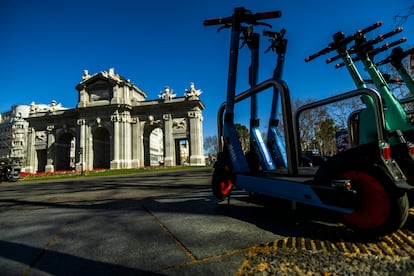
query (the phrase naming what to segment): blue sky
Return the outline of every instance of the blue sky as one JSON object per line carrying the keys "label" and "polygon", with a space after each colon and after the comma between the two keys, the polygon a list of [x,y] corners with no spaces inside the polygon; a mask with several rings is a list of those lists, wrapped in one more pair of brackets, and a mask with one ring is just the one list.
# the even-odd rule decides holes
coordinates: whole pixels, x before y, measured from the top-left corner
{"label": "blue sky", "polygon": [[[78,97],[75,87],[80,81],[84,68],[91,74],[115,68],[115,72],[130,80],[147,93],[148,100],[157,98],[160,91],[167,85],[179,96],[183,95],[190,82],[194,82],[197,89],[203,90],[201,97],[206,106],[204,113],[204,136],[214,135],[216,131],[216,114],[218,106],[225,100],[230,31],[225,29],[217,34],[216,27],[203,27],[203,19],[231,16],[234,8],[242,6],[256,12],[282,10],[282,18],[268,20],[275,32],[285,27],[288,41],[284,78],[288,84],[293,98],[318,99],[349,90],[355,87],[345,69],[337,69],[324,63],[327,56],[308,63],[303,62],[306,56],[326,46],[332,39],[332,34],[340,30],[348,34],[381,20],[384,25],[373,34],[385,33],[396,27],[393,20],[395,15],[413,5],[412,1],[400,0],[333,1],[313,0],[207,0],[203,1],[189,0],[156,0],[146,1],[120,0],[116,1],[102,0],[98,1],[60,0],[1,0],[0,5],[0,80],[3,97],[0,101],[0,112],[7,111],[14,104],[50,103],[53,99],[67,107],[75,107]],[[266,38],[261,39],[260,81],[271,77],[275,61],[275,53],[263,53],[269,44]],[[246,79],[249,53],[247,47],[240,51],[238,91],[243,91],[249,87]],[[403,34],[397,37],[407,36],[408,40],[403,47],[414,46],[414,15],[405,22]],[[256,31],[262,33],[263,28],[257,26]],[[266,94],[259,101],[266,101]]]}

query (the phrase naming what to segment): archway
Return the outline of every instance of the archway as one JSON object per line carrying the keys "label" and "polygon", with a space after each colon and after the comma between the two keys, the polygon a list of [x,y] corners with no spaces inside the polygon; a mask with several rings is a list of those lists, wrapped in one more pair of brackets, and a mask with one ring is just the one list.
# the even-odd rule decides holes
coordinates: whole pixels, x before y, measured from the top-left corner
{"label": "archway", "polygon": [[144,166],[159,166],[164,164],[164,145],[163,132],[161,128],[160,128],[158,124],[147,124],[144,130],[143,144],[144,148]]}
{"label": "archway", "polygon": [[57,140],[55,145],[56,153],[56,159],[55,163],[56,165],[55,169],[58,170],[70,170],[74,169],[75,147],[75,139],[74,135],[68,132],[66,132],[59,136]]}
{"label": "archway", "polygon": [[40,150],[36,150],[37,162],[37,172],[45,172],[45,167],[47,163],[47,150],[45,149],[38,149]]}
{"label": "archway", "polygon": [[186,139],[176,139],[175,142],[176,165],[189,165],[189,147],[188,140]]}
{"label": "archway", "polygon": [[98,168],[105,169],[110,168],[110,137],[109,133],[107,129],[102,127],[97,127],[93,132],[93,167],[94,169]]}
{"label": "archway", "polygon": [[161,128],[157,127],[152,130],[149,136],[149,153],[150,165],[153,166],[159,166],[164,164],[164,149],[163,132]]}

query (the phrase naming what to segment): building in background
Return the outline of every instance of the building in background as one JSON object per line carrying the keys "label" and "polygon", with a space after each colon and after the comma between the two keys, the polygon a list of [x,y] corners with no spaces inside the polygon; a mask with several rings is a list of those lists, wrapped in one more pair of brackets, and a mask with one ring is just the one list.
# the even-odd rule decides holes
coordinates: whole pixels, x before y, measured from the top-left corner
{"label": "building in background", "polygon": [[0,163],[3,164],[12,165],[15,167],[20,168],[25,165],[27,156],[27,140],[29,124],[25,119],[28,116],[30,107],[29,105],[16,105],[12,106],[11,110],[0,114]]}
{"label": "building in background", "polygon": [[154,165],[163,165],[167,166],[186,165],[199,166],[206,165],[203,148],[202,112],[204,105],[200,99],[201,90],[195,88],[194,83],[184,92],[184,96],[177,97],[169,87],[160,92],[159,99],[146,101],[147,94],[128,80],[119,75],[112,68],[107,72],[105,71],[91,75],[85,70],[81,81],[76,87],[79,94],[77,106],[73,108],[65,108],[53,101],[50,105],[32,103],[31,105],[14,106],[11,111],[0,114],[0,161],[14,164],[26,172],[51,172],[59,170],[75,170],[80,171],[98,169],[110,169],[133,168]]}

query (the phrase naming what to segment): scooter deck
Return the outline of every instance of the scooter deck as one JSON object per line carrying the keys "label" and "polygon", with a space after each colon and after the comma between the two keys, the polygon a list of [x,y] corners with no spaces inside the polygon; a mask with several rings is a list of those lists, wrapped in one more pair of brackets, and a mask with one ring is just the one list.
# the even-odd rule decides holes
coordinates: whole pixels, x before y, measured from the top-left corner
{"label": "scooter deck", "polygon": [[299,202],[327,209],[338,211],[344,213],[351,213],[355,210],[346,204],[335,204],[335,202],[328,203],[319,196],[324,195],[326,201],[326,195],[328,195],[328,200],[331,195],[333,196],[339,191],[331,187],[319,186],[314,184],[314,176],[318,168],[319,167],[300,167],[298,175],[294,176],[289,175],[286,169],[279,169],[275,171],[265,172],[257,175],[241,174],[237,174],[236,187],[247,191],[276,197]]}
{"label": "scooter deck", "polygon": [[292,176],[288,174],[288,170],[285,168],[277,168],[276,170],[272,171],[266,171],[259,175],[257,176],[259,177],[263,177],[267,178],[278,179],[295,182],[306,183],[310,183],[312,182],[317,171],[319,167],[299,167],[298,170],[298,175],[294,176]]}

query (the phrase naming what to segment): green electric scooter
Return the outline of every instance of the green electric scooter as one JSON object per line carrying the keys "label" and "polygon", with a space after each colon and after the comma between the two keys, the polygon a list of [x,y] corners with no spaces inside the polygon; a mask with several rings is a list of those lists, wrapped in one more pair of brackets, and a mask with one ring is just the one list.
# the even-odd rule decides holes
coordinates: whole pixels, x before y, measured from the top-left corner
{"label": "green electric scooter", "polygon": [[[336,68],[346,66],[357,87],[360,88],[367,88],[366,82],[362,78],[354,63],[356,61],[361,60],[383,100],[385,108],[384,110],[385,116],[387,133],[391,148],[391,154],[404,173],[411,187],[406,187],[411,191],[414,187],[414,143],[414,126],[409,118],[402,105],[393,94],[384,77],[374,64],[373,60],[374,56],[394,45],[404,42],[404,38],[391,43],[375,48],[376,44],[392,36],[401,32],[403,28],[399,28],[370,40],[366,40],[366,33],[381,26],[380,21],[365,29],[359,31],[347,37],[341,32],[334,34],[334,40],[328,47],[317,53],[306,58],[305,61],[309,61],[319,56],[335,50],[339,54],[326,60],[327,64],[341,58],[343,62],[336,65]],[[372,123],[374,121],[372,107],[372,100],[366,97],[361,98],[366,107],[365,108],[351,114],[349,121],[349,135],[351,143],[353,146],[376,142],[376,131]],[[347,47],[353,40],[356,43],[351,47]],[[357,56],[352,58],[352,53]]]}

